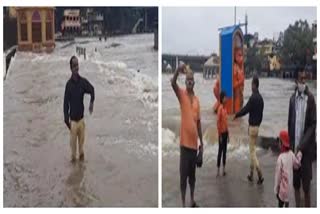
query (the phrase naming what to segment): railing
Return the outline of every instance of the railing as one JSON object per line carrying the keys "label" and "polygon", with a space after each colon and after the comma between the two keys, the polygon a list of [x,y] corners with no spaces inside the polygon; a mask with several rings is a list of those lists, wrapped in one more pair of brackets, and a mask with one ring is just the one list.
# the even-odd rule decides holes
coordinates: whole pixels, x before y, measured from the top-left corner
{"label": "railing", "polygon": [[14,46],[10,48],[6,53],[5,59],[6,71],[5,69],[3,79],[5,80],[7,76],[7,74],[10,64],[12,57],[14,57],[15,54],[17,49],[17,46]]}
{"label": "railing", "polygon": [[84,57],[85,60],[86,58],[86,48],[80,47],[81,46],[76,46],[76,51],[77,55],[81,56],[82,54]]}
{"label": "railing", "polygon": [[218,68],[212,67],[211,68],[205,67],[203,70],[203,78],[206,79],[211,79],[215,78],[218,71]]}

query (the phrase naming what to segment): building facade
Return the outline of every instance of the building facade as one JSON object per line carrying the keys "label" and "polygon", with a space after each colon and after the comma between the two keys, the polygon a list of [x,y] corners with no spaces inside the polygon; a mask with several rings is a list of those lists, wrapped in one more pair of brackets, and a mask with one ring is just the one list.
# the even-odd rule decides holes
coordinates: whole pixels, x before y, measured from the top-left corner
{"label": "building facade", "polygon": [[64,14],[62,23],[61,24],[61,31],[63,35],[77,35],[81,34],[81,25],[80,14],[80,10],[76,9],[66,9],[68,10],[64,10]]}
{"label": "building facade", "polygon": [[93,36],[100,36],[104,34],[104,17],[102,13],[100,13],[92,8],[85,8],[81,13],[81,29],[82,35],[88,36],[86,35]]}
{"label": "building facade", "polygon": [[55,40],[54,36],[55,32],[54,25],[54,7],[17,7],[16,10],[17,15],[17,19],[18,51],[31,51],[38,52],[45,51],[50,52],[54,49],[55,45]]}

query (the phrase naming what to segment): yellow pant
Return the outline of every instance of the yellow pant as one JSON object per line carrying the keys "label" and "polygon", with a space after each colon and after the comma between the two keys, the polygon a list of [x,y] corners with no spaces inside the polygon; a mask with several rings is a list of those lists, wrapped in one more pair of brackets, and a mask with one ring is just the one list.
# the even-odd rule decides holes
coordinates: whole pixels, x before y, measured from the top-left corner
{"label": "yellow pant", "polygon": [[250,167],[253,174],[254,169],[256,169],[258,174],[261,174],[261,172],[258,159],[257,158],[256,151],[256,147],[257,139],[259,131],[259,127],[257,126],[250,126],[249,129],[249,133],[250,141],[249,145],[250,155],[250,162],[251,160]]}
{"label": "yellow pant", "polygon": [[85,137],[85,126],[84,119],[82,119],[78,121],[71,121],[70,134],[70,143],[72,154],[72,158],[76,159],[77,147],[77,142],[78,140],[79,148],[79,155],[84,154],[83,148]]}

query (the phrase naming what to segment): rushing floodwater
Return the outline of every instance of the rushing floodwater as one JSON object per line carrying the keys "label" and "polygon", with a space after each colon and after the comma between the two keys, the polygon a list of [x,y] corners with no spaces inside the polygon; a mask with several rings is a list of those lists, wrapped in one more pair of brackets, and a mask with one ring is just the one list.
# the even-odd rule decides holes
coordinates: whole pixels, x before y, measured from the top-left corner
{"label": "rushing floodwater", "polygon": [[[52,54],[17,53],[10,66],[9,73],[4,84],[4,206],[148,206],[157,206],[158,188],[157,154],[158,150],[158,71],[158,54],[153,49],[153,34],[109,38],[106,42],[100,42],[95,39],[87,39],[76,40],[76,43],[57,43],[57,47]],[[70,158],[69,133],[63,121],[63,97],[66,82],[70,76],[69,61],[70,57],[75,54],[76,46],[87,47],[87,61],[80,57],[80,74],[87,78],[95,87],[96,97],[93,115],[88,115],[89,96],[85,96],[85,121],[86,125],[85,162],[81,164],[71,165]]]}
{"label": "rushing floodwater", "polygon": [[[274,175],[274,170],[277,154],[259,147],[257,150],[265,177],[264,189],[252,188],[246,180],[246,176],[249,171],[248,124],[248,116],[232,122],[232,116],[230,116],[229,121],[230,144],[228,145],[227,160],[227,178],[223,179],[216,179],[216,162],[218,150],[217,139],[216,116],[213,112],[212,107],[216,100],[213,94],[213,87],[216,80],[206,80],[202,78],[202,75],[197,73],[195,76],[195,92],[200,100],[202,129],[205,147],[204,154],[204,166],[198,170],[196,194],[198,197],[200,206],[276,206],[276,201],[273,193]],[[164,206],[180,206],[179,173],[179,138],[180,116],[179,103],[172,89],[170,82],[173,74],[162,74],[162,155],[163,159],[162,163],[163,203]],[[263,145],[269,148],[281,129],[287,129],[289,99],[294,90],[294,82],[290,80],[286,80],[269,78],[261,78],[259,89],[264,99],[265,104],[263,121],[260,128],[259,134],[260,138],[259,145]],[[244,103],[246,103],[251,93],[251,79],[245,80]],[[309,82],[308,85],[316,99],[316,82]],[[312,205],[316,206],[316,188],[312,189]],[[178,82],[181,87],[185,87],[184,82],[184,76],[180,74]],[[313,187],[316,187],[316,162],[314,165],[314,178],[312,182]]]}

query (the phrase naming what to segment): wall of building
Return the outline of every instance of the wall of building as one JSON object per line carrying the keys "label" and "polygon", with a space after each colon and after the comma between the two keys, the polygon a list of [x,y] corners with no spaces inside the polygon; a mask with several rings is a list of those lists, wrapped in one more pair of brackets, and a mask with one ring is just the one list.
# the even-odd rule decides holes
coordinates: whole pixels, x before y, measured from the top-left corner
{"label": "wall of building", "polygon": [[[52,8],[47,8],[29,7],[25,7],[23,8],[18,8],[17,11],[17,21],[18,43],[18,50],[23,51],[37,51],[34,49],[41,49],[45,48],[49,51],[53,49],[54,47],[54,14],[54,9]],[[38,11],[40,13],[41,21],[41,43],[37,44],[33,44],[32,33],[32,18],[34,11]],[[46,40],[46,28],[47,12],[51,10],[52,34],[52,40]],[[26,18],[27,30],[27,39],[26,41],[22,41],[21,36],[21,24],[20,26],[21,20],[21,13],[24,13]]]}

